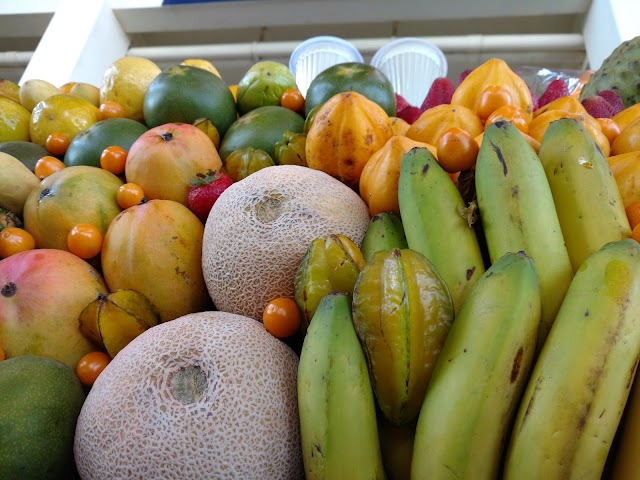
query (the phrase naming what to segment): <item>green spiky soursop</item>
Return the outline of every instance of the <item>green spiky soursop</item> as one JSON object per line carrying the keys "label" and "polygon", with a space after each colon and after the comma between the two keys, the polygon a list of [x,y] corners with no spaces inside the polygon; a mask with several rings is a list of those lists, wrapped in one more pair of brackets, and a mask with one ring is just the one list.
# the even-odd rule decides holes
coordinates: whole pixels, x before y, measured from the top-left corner
{"label": "green spiky soursop", "polygon": [[594,72],[581,91],[580,100],[591,97],[604,90],[613,90],[619,94],[626,108],[640,102],[640,35],[619,45],[603,62],[600,68]]}

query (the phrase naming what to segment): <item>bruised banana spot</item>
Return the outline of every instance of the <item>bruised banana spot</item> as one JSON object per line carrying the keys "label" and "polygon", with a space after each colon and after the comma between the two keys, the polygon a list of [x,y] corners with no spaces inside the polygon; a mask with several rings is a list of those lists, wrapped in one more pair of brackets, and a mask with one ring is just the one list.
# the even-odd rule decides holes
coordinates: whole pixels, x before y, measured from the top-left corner
{"label": "bruised banana spot", "polygon": [[506,162],[503,154],[500,148],[492,142],[489,143],[496,154],[499,160],[503,167],[503,175],[506,177],[508,173],[508,170]]}
{"label": "bruised banana spot", "polygon": [[523,354],[523,347],[520,347],[517,352],[513,362],[510,379],[510,383],[514,383],[517,379],[519,374],[522,362]]}
{"label": "bruised banana spot", "polygon": [[473,268],[467,269],[466,274],[466,278],[468,282],[472,277],[476,269],[475,265]]}

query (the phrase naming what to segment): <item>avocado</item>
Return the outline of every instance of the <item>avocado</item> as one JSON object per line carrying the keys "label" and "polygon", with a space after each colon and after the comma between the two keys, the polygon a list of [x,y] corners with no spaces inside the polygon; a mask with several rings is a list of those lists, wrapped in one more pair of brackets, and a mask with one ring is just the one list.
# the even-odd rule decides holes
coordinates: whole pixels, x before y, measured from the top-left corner
{"label": "avocado", "polygon": [[32,172],[34,172],[36,162],[44,156],[48,156],[51,154],[42,146],[26,141],[8,141],[6,142],[0,142],[0,151],[8,154],[18,159]]}
{"label": "avocado", "polygon": [[64,156],[64,165],[69,166],[86,165],[100,168],[100,157],[103,150],[108,147],[117,145],[128,151],[133,143],[144,133],[148,130],[146,126],[140,122],[127,118],[108,118],[95,123],[77,135],[71,142]]}
{"label": "avocado", "polygon": [[72,479],[77,477],[73,453],[73,446],[76,423],[85,399],[83,387],[73,370],[65,364],[57,360],[35,355],[24,355],[0,361],[0,478],[27,480]]}
{"label": "avocado", "polygon": [[294,133],[301,133],[304,128],[304,119],[297,113],[284,107],[269,105],[256,108],[245,114],[234,122],[222,139],[219,150],[220,157],[224,162],[231,153],[242,148],[251,147],[255,149],[263,150],[273,158],[276,143],[282,140],[286,131]]}

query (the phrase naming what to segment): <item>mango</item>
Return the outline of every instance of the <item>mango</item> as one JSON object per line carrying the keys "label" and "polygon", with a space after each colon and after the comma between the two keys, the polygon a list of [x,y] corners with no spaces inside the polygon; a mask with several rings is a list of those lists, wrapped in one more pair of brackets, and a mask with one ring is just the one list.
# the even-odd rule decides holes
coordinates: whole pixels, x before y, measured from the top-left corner
{"label": "mango", "polygon": [[100,273],[85,261],[67,251],[56,249],[35,249],[10,256],[0,261],[0,342],[8,358],[31,354],[56,359],[75,369],[77,362],[84,354],[96,350],[96,346],[81,334],[78,317],[85,305],[100,293],[107,293],[107,288]]}

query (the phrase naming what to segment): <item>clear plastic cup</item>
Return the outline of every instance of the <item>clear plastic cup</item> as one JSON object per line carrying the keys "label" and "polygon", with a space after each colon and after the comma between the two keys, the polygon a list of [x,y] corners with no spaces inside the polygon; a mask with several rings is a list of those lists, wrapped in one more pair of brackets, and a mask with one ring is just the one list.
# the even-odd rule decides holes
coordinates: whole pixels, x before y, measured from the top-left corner
{"label": "clear plastic cup", "polygon": [[407,37],[393,40],[382,47],[373,55],[370,64],[384,73],[393,85],[395,92],[401,95],[412,105],[419,107],[425,98],[434,80],[440,77],[446,77],[448,68],[447,60],[443,52],[435,45],[427,41],[417,38]]}
{"label": "clear plastic cup", "polygon": [[330,36],[317,36],[308,39],[299,44],[291,54],[289,62],[289,68],[293,74],[300,92],[305,96],[308,88],[312,80],[322,71],[336,64],[351,62],[364,62],[363,58],[359,51],[350,43],[338,37]]}

